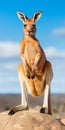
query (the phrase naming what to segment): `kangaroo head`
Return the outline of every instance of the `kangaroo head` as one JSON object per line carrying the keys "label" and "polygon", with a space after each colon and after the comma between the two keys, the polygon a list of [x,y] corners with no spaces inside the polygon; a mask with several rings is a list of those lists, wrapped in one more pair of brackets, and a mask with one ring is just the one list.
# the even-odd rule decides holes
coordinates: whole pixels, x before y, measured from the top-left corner
{"label": "kangaroo head", "polygon": [[24,14],[20,12],[17,12],[17,14],[20,20],[22,20],[24,24],[24,26],[23,30],[25,35],[30,35],[31,36],[35,35],[36,29],[35,24],[37,20],[41,17],[42,12],[41,11],[36,13],[35,13],[33,17],[31,18],[26,18],[28,17]]}

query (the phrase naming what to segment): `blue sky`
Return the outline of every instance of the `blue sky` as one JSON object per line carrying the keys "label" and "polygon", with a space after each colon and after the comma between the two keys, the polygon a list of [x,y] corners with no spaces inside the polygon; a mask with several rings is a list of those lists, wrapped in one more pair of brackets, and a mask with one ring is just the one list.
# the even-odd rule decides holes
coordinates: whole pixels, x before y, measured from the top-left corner
{"label": "blue sky", "polygon": [[43,12],[43,13],[39,21],[37,21],[36,28],[37,26],[37,31],[36,36],[40,43],[42,47],[45,51],[47,58],[51,61],[53,68],[54,77],[52,82],[51,85],[51,89],[52,93],[65,93],[65,78],[64,80],[65,74],[65,0],[53,0],[55,1],[49,0],[41,0],[34,1],[36,0],[31,1],[27,0],[1,0],[0,3],[0,93],[20,93],[20,84],[19,82],[17,69],[18,65],[21,61],[19,55],[19,48],[20,42],[23,37],[23,31],[22,33],[23,24],[18,18],[16,14],[17,11],[20,11],[24,13],[29,17],[32,17],[34,13],[40,10]]}

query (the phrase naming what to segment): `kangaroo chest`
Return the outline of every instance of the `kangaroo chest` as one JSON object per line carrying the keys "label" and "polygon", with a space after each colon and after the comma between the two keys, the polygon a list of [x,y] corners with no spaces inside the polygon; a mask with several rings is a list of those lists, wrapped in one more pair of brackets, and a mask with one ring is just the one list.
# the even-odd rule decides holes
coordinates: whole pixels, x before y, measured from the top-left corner
{"label": "kangaroo chest", "polygon": [[31,67],[34,63],[36,52],[35,45],[32,43],[26,43],[24,53],[26,60],[29,66]]}

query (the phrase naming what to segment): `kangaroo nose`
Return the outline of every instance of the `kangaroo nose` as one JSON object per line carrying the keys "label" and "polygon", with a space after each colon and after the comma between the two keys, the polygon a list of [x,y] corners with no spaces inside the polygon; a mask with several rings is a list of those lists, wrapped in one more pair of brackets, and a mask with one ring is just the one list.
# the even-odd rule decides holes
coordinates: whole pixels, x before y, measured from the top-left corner
{"label": "kangaroo nose", "polygon": [[29,33],[33,31],[31,30],[27,32],[29,32]]}

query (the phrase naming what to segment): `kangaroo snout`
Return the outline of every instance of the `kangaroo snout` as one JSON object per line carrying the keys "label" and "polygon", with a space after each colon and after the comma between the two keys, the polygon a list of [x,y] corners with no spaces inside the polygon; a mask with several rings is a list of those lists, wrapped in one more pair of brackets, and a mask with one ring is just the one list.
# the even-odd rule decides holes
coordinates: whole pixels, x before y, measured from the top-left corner
{"label": "kangaroo snout", "polygon": [[24,24],[24,26],[23,30],[25,34],[30,34],[31,35],[35,34],[36,30],[36,29],[35,25],[31,25],[28,23],[29,24]]}

